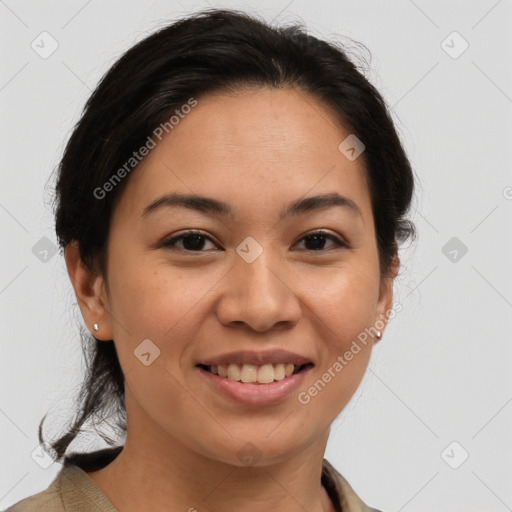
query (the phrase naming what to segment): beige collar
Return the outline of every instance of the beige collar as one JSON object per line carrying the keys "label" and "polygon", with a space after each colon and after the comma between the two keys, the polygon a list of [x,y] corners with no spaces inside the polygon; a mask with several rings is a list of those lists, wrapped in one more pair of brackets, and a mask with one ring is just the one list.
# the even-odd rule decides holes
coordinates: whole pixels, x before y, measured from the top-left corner
{"label": "beige collar", "polygon": [[[76,512],[118,512],[114,506],[107,497],[88,475],[86,471],[74,464],[64,465],[57,476],[55,484],[60,484],[65,510]],[[325,458],[322,469],[322,482],[335,506],[336,510],[344,512],[380,512],[375,509],[368,507],[355,492],[348,482]]]}

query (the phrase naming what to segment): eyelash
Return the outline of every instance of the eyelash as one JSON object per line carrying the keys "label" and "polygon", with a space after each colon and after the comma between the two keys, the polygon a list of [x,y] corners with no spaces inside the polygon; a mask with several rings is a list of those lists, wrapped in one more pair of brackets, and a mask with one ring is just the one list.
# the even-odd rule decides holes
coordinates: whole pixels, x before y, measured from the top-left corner
{"label": "eyelash", "polygon": [[[189,236],[198,235],[215,243],[210,237],[199,231],[194,230],[190,230],[176,237],[174,237],[162,243],[161,246],[162,247],[173,249],[177,249],[186,252],[193,253],[208,252],[201,250],[195,251],[187,249],[181,248],[176,248],[175,244],[176,242]],[[339,239],[333,235],[321,231],[317,231],[304,236],[299,242],[310,237],[317,235],[319,235],[331,240],[332,240],[337,248],[350,248],[347,244]],[[331,250],[331,249],[307,250],[305,251],[317,253],[324,252]]]}

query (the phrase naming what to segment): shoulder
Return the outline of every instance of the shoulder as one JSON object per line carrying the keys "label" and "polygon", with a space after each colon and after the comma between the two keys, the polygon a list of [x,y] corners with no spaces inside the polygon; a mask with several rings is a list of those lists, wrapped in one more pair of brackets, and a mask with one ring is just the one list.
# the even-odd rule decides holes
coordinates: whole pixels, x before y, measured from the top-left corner
{"label": "shoulder", "polygon": [[105,465],[118,454],[122,447],[116,447],[89,453],[75,453],[66,457],[60,470],[47,489],[25,498],[8,508],[3,512],[90,512],[94,511],[109,512],[117,512],[113,505],[88,476],[86,471],[93,471]]}
{"label": "shoulder", "polygon": [[382,512],[381,510],[368,506],[355,491],[344,477],[324,458],[322,472],[322,482],[333,500],[337,503],[343,512]]}
{"label": "shoulder", "polygon": [[28,497],[24,498],[5,510],[5,512],[65,512],[65,507],[62,498],[60,474],[62,469],[48,487],[48,488]]}

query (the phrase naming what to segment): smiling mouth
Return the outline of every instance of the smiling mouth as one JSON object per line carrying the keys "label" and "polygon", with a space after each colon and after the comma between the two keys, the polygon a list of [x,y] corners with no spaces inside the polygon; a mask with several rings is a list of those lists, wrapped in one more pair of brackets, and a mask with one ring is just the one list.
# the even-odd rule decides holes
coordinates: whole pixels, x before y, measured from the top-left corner
{"label": "smiling mouth", "polygon": [[310,363],[300,365],[295,365],[291,363],[283,363],[258,365],[244,364],[242,365],[232,363],[228,365],[210,365],[198,364],[197,366],[213,374],[223,378],[244,383],[263,384],[269,384],[290,377],[314,365]]}

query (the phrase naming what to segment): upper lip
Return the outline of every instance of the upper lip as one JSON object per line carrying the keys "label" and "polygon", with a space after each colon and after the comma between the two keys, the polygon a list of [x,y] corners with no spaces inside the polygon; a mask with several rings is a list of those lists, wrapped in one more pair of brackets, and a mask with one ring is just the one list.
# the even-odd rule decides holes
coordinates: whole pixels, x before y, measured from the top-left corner
{"label": "upper lip", "polygon": [[284,350],[278,349],[273,350],[259,351],[246,350],[227,353],[200,361],[198,364],[209,366],[214,365],[228,365],[232,363],[241,365],[248,364],[259,366],[266,364],[291,363],[295,365],[302,365],[311,363],[311,360],[299,354]]}

